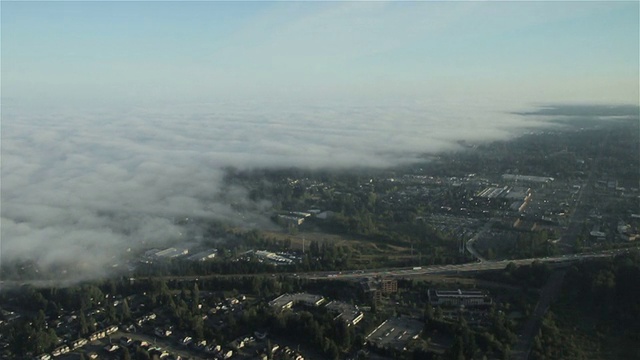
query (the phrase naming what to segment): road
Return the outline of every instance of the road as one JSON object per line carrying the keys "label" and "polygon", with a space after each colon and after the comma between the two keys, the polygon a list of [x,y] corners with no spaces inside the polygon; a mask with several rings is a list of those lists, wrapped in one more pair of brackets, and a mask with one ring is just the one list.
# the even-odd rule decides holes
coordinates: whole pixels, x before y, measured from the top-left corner
{"label": "road", "polygon": [[513,263],[517,265],[528,265],[536,261],[544,263],[554,264],[567,263],[589,259],[614,256],[623,252],[626,250],[610,250],[605,252],[579,254],[540,258],[534,258],[514,260],[488,261],[450,265],[435,265],[426,267],[410,268],[393,268],[366,270],[321,272],[296,274],[295,276],[311,279],[328,279],[332,280],[357,279],[362,279],[372,277],[406,277],[437,274],[456,274],[466,272],[473,272],[504,269],[509,263]]}
{"label": "road", "polygon": [[587,179],[580,189],[572,213],[567,229],[562,236],[560,240],[561,245],[572,246],[575,244],[577,237],[581,232],[584,221],[587,217],[590,209],[593,208],[587,203],[591,200],[598,166],[602,158],[603,151],[610,138],[610,132],[607,133],[600,144],[598,153],[592,163],[592,165]]}
{"label": "road", "polygon": [[[470,263],[449,265],[436,265],[411,268],[387,268],[362,270],[329,271],[319,272],[293,273],[279,273],[278,276],[285,276],[312,279],[327,279],[331,280],[346,279],[357,280],[372,277],[406,277],[428,275],[449,275],[462,273],[504,269],[511,262],[517,265],[528,265],[536,261],[547,263],[565,263],[595,258],[609,257],[624,253],[625,249],[619,250],[609,250],[596,253],[585,253],[552,257],[511,260],[491,261],[487,260]],[[25,281],[5,280],[0,282],[0,291],[25,285],[30,285],[36,287],[65,287],[77,284],[79,280],[39,280]],[[200,279],[214,278],[222,276],[232,277],[237,276],[264,276],[268,274],[231,274],[225,275],[215,274],[211,275],[165,276],[157,276],[152,279],[163,279],[169,281],[196,281]],[[136,278],[135,281],[144,281],[150,278]]]}
{"label": "road", "polygon": [[490,229],[495,221],[495,219],[492,219],[486,223],[479,232],[476,233],[471,239],[466,242],[466,247],[465,245],[466,250],[470,253],[477,259],[481,262],[487,261],[475,250],[474,245],[475,241],[486,232]]}
{"label": "road", "polygon": [[553,272],[546,284],[542,289],[540,294],[540,298],[532,314],[526,322],[519,335],[518,341],[513,350],[510,357],[511,360],[524,360],[528,359],[533,343],[534,339],[538,332],[541,326],[543,318],[548,310],[551,303],[559,293],[561,289],[563,280],[567,269],[561,269]]}

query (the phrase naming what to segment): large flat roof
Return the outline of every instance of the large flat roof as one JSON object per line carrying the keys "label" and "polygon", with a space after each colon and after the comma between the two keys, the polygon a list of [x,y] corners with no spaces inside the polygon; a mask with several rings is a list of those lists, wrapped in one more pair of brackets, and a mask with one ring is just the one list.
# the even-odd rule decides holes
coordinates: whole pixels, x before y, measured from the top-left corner
{"label": "large flat roof", "polygon": [[391,318],[382,323],[380,326],[367,336],[366,340],[383,347],[388,347],[402,349],[408,341],[418,336],[424,327],[424,322],[411,318],[404,318]]}
{"label": "large flat roof", "polygon": [[482,298],[488,296],[481,291],[475,290],[441,290],[429,289],[429,295],[440,297],[468,298]]}
{"label": "large flat roof", "polygon": [[280,307],[286,307],[290,303],[303,303],[307,305],[315,306],[320,304],[324,301],[324,297],[320,295],[311,294],[307,293],[298,293],[294,294],[284,294],[269,302],[269,306]]}

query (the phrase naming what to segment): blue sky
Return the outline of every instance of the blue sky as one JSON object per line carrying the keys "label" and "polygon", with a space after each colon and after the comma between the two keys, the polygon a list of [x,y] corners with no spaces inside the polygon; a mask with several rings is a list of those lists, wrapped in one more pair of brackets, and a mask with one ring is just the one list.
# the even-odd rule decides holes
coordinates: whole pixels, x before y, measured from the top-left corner
{"label": "blue sky", "polygon": [[223,2],[2,2],[2,99],[31,104],[102,104],[206,101],[219,100],[351,100],[393,101],[438,98],[456,99],[503,98],[525,103],[550,101],[638,103],[639,2]]}

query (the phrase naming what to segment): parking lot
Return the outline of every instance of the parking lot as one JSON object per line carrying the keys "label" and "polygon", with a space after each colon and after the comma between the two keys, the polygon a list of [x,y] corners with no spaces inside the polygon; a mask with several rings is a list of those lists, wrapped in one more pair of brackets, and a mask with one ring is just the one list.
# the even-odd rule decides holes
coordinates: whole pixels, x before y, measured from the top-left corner
{"label": "parking lot", "polygon": [[402,349],[409,340],[417,338],[424,326],[423,322],[412,318],[390,318],[382,324],[367,337],[367,341],[380,347]]}

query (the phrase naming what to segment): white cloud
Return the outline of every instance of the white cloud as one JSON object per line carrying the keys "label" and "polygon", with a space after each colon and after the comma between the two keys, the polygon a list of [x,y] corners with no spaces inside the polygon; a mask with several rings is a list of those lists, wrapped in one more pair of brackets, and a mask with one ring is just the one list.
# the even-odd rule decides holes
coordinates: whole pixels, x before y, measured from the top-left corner
{"label": "white cloud", "polygon": [[224,219],[241,219],[230,203],[239,202],[259,212],[268,210],[268,204],[251,204],[244,189],[227,189],[220,195],[224,167],[250,168],[299,166],[311,168],[324,167],[347,169],[357,166],[383,167],[416,161],[421,154],[453,149],[457,140],[483,141],[511,136],[524,127],[540,125],[504,111],[493,111],[489,107],[470,104],[453,105],[413,104],[393,106],[315,106],[309,105],[285,106],[265,103],[248,105],[208,104],[140,109],[125,112],[39,113],[13,109],[4,112],[2,122],[2,256],[4,260],[33,258],[42,265],[87,262],[92,264],[87,276],[100,274],[122,255],[127,248],[147,247],[179,239],[180,228],[172,223],[173,217],[196,216]]}

